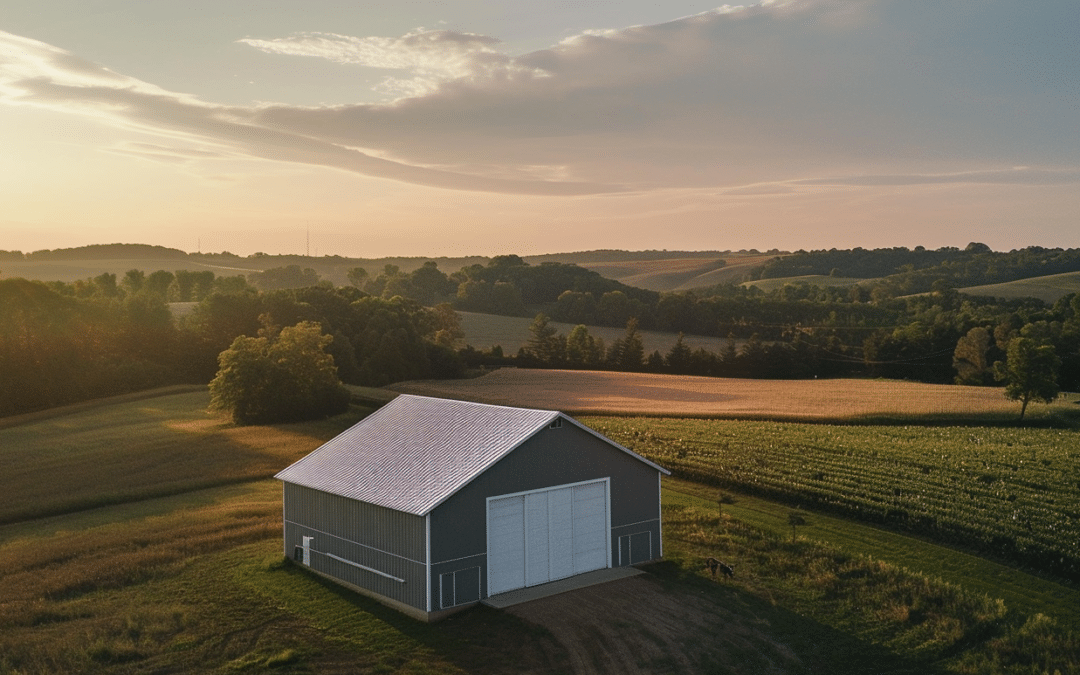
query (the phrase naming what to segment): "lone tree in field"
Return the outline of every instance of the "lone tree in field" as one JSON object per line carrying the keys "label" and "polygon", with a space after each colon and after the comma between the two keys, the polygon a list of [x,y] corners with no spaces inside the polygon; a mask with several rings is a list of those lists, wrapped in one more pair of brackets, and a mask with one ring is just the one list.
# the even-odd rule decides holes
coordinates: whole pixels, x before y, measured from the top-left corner
{"label": "lone tree in field", "polygon": [[1019,419],[1022,420],[1029,402],[1034,401],[1049,403],[1056,399],[1059,393],[1057,374],[1061,362],[1052,345],[1040,344],[1030,337],[1016,337],[1008,343],[1006,362],[996,362],[994,368],[997,379],[1006,381],[1005,396],[1011,400],[1021,401],[1022,405]]}
{"label": "lone tree in field", "polygon": [[276,337],[237,337],[230,347],[219,355],[219,372],[210,384],[211,409],[228,412],[237,424],[260,424],[295,421],[325,417],[343,412],[348,408],[350,395],[339,380],[333,358],[325,350],[334,338],[323,334],[320,325],[314,322],[304,322],[282,329]]}

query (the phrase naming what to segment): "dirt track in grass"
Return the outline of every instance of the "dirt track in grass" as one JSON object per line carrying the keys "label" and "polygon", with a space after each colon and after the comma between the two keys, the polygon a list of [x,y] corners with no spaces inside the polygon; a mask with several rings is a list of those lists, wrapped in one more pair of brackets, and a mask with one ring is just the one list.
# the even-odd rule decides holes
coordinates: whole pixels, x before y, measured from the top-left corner
{"label": "dirt track in grass", "polygon": [[1017,415],[1020,405],[1005,399],[1001,389],[879,380],[758,380],[591,371],[500,369],[475,379],[414,381],[395,384],[388,388],[403,393],[448,397],[496,404],[560,410],[577,414],[661,415],[806,420],[912,416]]}
{"label": "dirt track in grass", "polygon": [[769,633],[767,619],[756,625],[744,614],[739,615],[724,607],[715,594],[665,591],[661,584],[645,576],[614,581],[520,604],[502,610],[548,630],[559,646],[567,652],[572,670],[577,675],[650,675],[656,673],[730,672],[759,674],[801,672],[805,670],[794,652]]}

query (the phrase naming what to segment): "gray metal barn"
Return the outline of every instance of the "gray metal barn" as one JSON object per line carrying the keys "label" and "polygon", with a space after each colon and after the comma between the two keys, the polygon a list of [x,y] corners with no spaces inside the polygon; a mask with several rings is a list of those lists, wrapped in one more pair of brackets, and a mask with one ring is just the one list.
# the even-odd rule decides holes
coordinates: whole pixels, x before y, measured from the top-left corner
{"label": "gray metal barn", "polygon": [[599,569],[646,562],[661,557],[660,476],[670,472],[558,412],[506,407],[408,395],[402,395],[275,476],[283,482],[285,553],[320,573],[420,619],[430,620],[493,595]]}

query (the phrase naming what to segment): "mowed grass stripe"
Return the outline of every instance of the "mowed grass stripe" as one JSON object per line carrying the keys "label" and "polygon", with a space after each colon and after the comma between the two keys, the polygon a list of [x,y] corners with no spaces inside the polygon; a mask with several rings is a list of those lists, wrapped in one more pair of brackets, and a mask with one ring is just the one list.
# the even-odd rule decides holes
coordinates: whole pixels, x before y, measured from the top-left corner
{"label": "mowed grass stripe", "polygon": [[[1013,567],[917,538],[816,512],[798,511],[808,523],[797,528],[797,536],[830,544],[854,555],[863,555],[916,572],[935,577],[973,592],[1004,600],[1008,608],[1030,615],[1040,613],[1055,617],[1067,625],[1080,626],[1080,590],[1018,570]],[[792,507],[750,496],[736,495],[734,504],[723,504],[722,511],[731,517],[782,538],[789,538],[793,535],[787,519]],[[716,489],[685,481],[664,478],[663,498],[664,504],[684,504],[717,510]]]}

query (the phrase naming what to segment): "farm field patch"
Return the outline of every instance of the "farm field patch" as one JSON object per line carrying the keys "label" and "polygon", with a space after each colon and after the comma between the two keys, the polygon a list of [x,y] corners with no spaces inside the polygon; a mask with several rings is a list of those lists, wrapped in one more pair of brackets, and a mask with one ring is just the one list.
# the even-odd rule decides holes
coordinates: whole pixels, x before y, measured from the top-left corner
{"label": "farm field patch", "polygon": [[[483,351],[499,344],[506,354],[514,354],[528,343],[531,336],[530,327],[534,318],[514,317],[468,312],[458,312],[465,343]],[[639,330],[646,355],[657,350],[663,355],[667,354],[678,339],[678,334],[658,331]],[[692,350],[703,348],[712,352],[719,352],[728,345],[727,339],[706,336],[686,335],[683,342]],[[601,338],[607,346],[624,336],[625,328],[598,326],[588,326],[589,334],[595,338]],[[554,328],[563,335],[567,335],[575,328],[574,324],[559,322],[549,322],[549,326]],[[736,347],[740,347],[746,340],[737,340]]]}
{"label": "farm field patch", "polygon": [[1004,283],[969,287],[958,289],[962,293],[979,296],[986,296],[1009,299],[1035,297],[1051,305],[1067,294],[1080,292],[1080,272],[1069,272],[1060,274],[1035,277]]}
{"label": "farm field patch", "polygon": [[614,440],[673,471],[678,477],[884,524],[950,542],[963,543],[1005,559],[1080,581],[1080,504],[1075,497],[1080,487],[1080,434],[1073,430],[980,427],[856,426],[647,418],[586,418],[582,421]]}
{"label": "farm field patch", "polygon": [[[871,526],[824,512],[795,509],[808,522],[798,527],[797,536],[824,543],[849,553],[882,561],[897,567],[918,572],[979,594],[1003,599],[1008,608],[1030,615],[1042,612],[1072,626],[1080,624],[1080,588],[1022,571],[1014,566],[988,559],[969,552],[954,550],[943,556],[941,546],[921,537],[883,527]],[[667,477],[664,481],[664,503],[670,505],[696,505],[779,537],[789,539],[792,533],[788,519],[793,510],[791,505],[742,493],[724,492],[713,486]],[[738,567],[742,560],[737,551],[728,562]],[[728,498],[721,506],[716,503],[722,493]]]}
{"label": "farm field patch", "polygon": [[0,475],[4,475],[4,488],[0,493],[0,523],[73,511],[268,477],[346,428],[359,417],[343,417],[299,427],[235,427],[219,416],[208,414],[209,393],[205,390],[95,407],[73,406],[70,415],[54,410],[46,419],[0,429]]}
{"label": "farm field patch", "polygon": [[[877,380],[759,380],[594,371],[501,369],[475,379],[414,381],[390,385],[390,389],[404,393],[451,397],[490,403],[562,410],[579,414],[656,415],[687,417],[865,422],[913,420],[917,421],[982,420],[999,422],[1016,419],[1020,406],[1004,398],[1002,389]],[[1034,421],[1057,415],[1076,416],[1078,396],[1072,394],[1052,405],[1032,405],[1028,413]]]}

